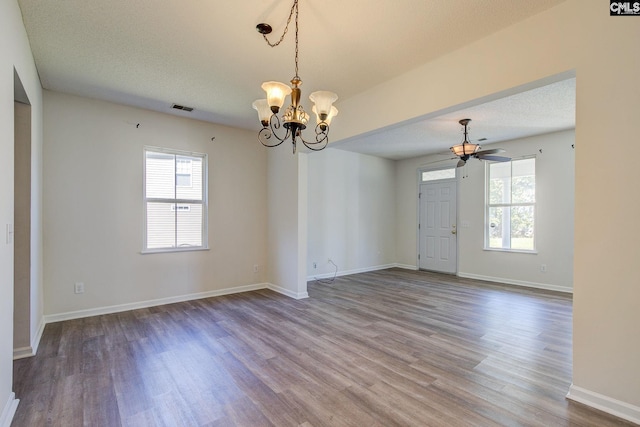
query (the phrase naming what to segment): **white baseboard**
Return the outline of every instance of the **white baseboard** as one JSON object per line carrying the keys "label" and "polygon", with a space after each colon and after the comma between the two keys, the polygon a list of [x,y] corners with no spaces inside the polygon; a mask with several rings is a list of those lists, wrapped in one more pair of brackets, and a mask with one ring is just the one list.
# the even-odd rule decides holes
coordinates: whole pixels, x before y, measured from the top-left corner
{"label": "white baseboard", "polygon": [[637,424],[640,424],[640,407],[626,403],[592,391],[576,386],[572,384],[566,397],[569,399],[594,408]]}
{"label": "white baseboard", "polygon": [[[88,317],[99,315],[109,314],[137,309],[193,300],[245,292],[268,288],[270,288],[270,284],[264,283],[236,287],[191,294],[132,303],[69,312],[43,316],[46,323],[50,323]],[[273,289],[277,292],[280,291]]]}
{"label": "white baseboard", "polygon": [[45,320],[43,315],[40,321],[36,334],[32,337],[31,341],[31,345],[27,347],[14,348],[13,353],[13,360],[16,360],[24,358],[31,357],[36,355],[39,344],[45,325]]}
{"label": "white baseboard", "polygon": [[298,299],[304,299],[309,297],[308,292],[299,292],[297,293],[274,284],[269,283],[268,285],[267,283],[267,288],[274,291],[287,296],[291,298]]}
{"label": "white baseboard", "polygon": [[15,393],[12,392],[9,397],[7,402],[0,413],[0,427],[10,427],[18,405],[19,401],[18,399],[15,399]]}
{"label": "white baseboard", "polygon": [[[399,265],[395,264],[389,264],[367,267],[349,270],[338,271],[335,275],[336,277],[349,275],[368,272],[381,270],[396,267]],[[324,273],[322,274],[313,275],[307,277],[307,281],[311,281],[317,279],[325,279],[334,277],[334,273]]]}
{"label": "white baseboard", "polygon": [[411,270],[416,271],[420,269],[417,266],[413,265],[399,264],[395,264],[395,267],[403,269]]}
{"label": "white baseboard", "polygon": [[29,346],[25,347],[13,348],[13,360],[16,360],[34,356],[35,354],[32,347]]}
{"label": "white baseboard", "polygon": [[542,289],[561,292],[568,293],[573,293],[573,288],[560,286],[541,283],[532,282],[509,279],[505,278],[486,276],[462,272],[458,272],[457,276],[462,278],[466,278],[501,283],[514,285],[533,288]]}

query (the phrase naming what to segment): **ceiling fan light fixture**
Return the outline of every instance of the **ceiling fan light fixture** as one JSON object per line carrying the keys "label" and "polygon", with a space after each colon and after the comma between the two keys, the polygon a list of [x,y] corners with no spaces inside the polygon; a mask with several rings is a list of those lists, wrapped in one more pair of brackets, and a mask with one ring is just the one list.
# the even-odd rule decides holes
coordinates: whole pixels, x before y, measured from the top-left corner
{"label": "ceiling fan light fixture", "polygon": [[466,142],[450,147],[451,151],[457,156],[467,156],[475,153],[481,148],[479,144],[475,144],[464,141]]}

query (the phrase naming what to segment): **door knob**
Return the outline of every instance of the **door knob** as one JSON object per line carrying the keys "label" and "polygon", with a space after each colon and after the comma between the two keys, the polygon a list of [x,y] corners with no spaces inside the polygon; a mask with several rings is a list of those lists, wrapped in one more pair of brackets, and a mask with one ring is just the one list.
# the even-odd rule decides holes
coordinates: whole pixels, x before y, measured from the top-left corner
{"label": "door knob", "polygon": [[455,234],[453,235],[457,234],[457,232],[454,228],[452,231],[451,229],[451,234]]}

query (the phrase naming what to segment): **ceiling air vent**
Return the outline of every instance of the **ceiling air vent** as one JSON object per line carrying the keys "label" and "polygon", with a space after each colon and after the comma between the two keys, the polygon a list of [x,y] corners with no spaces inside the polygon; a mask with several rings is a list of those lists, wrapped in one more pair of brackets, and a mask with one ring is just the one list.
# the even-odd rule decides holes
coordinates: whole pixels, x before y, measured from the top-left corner
{"label": "ceiling air vent", "polygon": [[194,111],[193,110],[193,108],[176,104],[172,104],[171,108],[173,109],[182,110],[188,112]]}

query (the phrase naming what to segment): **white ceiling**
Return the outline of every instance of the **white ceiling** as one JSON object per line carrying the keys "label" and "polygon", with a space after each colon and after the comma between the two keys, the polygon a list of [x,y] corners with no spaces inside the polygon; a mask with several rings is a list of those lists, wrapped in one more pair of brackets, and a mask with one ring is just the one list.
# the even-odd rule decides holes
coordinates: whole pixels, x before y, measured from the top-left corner
{"label": "white ceiling", "polygon": [[504,141],[575,128],[575,77],[486,102],[480,102],[475,105],[462,108],[455,108],[432,117],[423,118],[407,123],[403,123],[372,133],[337,142],[332,147],[396,160],[438,153],[450,154],[449,147],[463,141],[463,127],[458,123],[460,119],[468,118],[473,119],[468,126],[469,141],[484,146]]}
{"label": "white ceiling", "polygon": [[[264,96],[259,84],[266,80],[288,81],[293,75],[293,28],[279,48],[269,48],[254,27],[265,21],[275,27],[271,39],[277,39],[284,27],[293,0],[245,0],[241,1],[185,0],[66,0],[62,1],[18,0],[43,88],[140,107],[248,129],[258,129],[257,115],[251,107],[253,100]],[[303,80],[303,96],[319,89],[335,91],[344,100],[439,56],[468,44],[558,4],[565,0],[300,0],[300,75]],[[487,137],[491,141],[572,127],[573,113],[569,111],[570,84],[559,84],[550,88],[471,108],[367,136],[368,142],[361,138],[338,143],[339,147],[394,158],[403,158],[424,153],[422,146],[440,150],[460,140],[458,120],[464,116],[472,117],[472,138]],[[192,113],[170,110],[172,103],[195,107]],[[341,125],[338,115],[333,126]]]}

